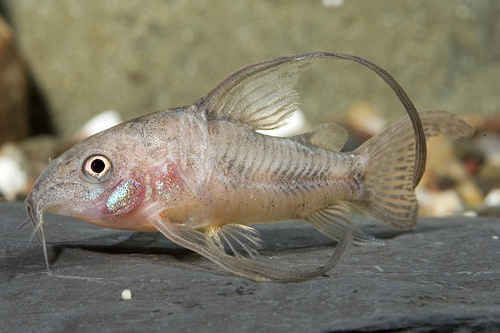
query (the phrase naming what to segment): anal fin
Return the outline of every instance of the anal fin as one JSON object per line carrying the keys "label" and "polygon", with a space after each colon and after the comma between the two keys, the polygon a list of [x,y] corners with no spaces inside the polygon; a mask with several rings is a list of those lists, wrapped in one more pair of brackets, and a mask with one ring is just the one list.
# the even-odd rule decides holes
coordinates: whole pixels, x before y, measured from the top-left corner
{"label": "anal fin", "polygon": [[365,234],[359,227],[355,226],[351,219],[350,214],[349,205],[345,202],[341,202],[310,214],[303,219],[312,225],[316,229],[328,237],[338,241],[352,228],[353,240],[356,245],[374,244],[383,244],[383,242],[378,240],[372,236]]}

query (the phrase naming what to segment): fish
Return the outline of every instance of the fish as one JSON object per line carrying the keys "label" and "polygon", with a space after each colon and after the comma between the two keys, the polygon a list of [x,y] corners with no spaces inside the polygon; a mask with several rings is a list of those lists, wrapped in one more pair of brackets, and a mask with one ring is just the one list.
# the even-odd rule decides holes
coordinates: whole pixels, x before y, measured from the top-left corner
{"label": "fish", "polygon": [[[47,268],[50,272],[44,229],[44,212],[69,216],[101,227],[146,232],[160,232],[173,242],[202,255],[226,270],[239,276],[258,281],[297,282],[321,276],[340,263],[353,245],[373,244],[378,241],[355,224],[350,212],[351,205],[380,222],[402,230],[413,228],[418,218],[418,204],[414,191],[425,168],[426,138],[442,134],[455,138],[464,138],[473,134],[474,127],[449,111],[435,110],[418,112],[404,90],[391,75],[377,65],[361,57],[340,53],[317,52],[276,58],[244,67],[225,78],[217,86],[191,105],[159,111],[127,121],[83,140],[53,160],[35,182],[25,202],[28,218],[34,229],[33,234],[43,246]],[[402,103],[408,115],[364,143],[352,152],[341,151],[347,139],[347,132],[338,124],[328,123],[308,133],[287,137],[272,137],[257,131],[280,128],[299,107],[299,95],[295,88],[301,74],[312,64],[326,59],[337,59],[354,61],[372,70],[390,86]],[[322,265],[293,267],[262,261],[259,252],[263,241],[254,225],[288,220],[302,220],[337,242],[332,254]]]}

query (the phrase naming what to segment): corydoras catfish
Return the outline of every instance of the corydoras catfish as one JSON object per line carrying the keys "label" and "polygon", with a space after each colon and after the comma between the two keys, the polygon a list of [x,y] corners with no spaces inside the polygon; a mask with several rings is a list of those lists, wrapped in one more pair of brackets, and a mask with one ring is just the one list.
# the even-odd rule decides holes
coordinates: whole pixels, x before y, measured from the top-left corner
{"label": "corydoras catfish", "polygon": [[[334,53],[312,53],[277,58],[245,67],[224,79],[221,83],[192,105],[154,113],[125,122],[82,141],[51,162],[36,182],[25,202],[34,233],[43,246],[46,262],[49,267],[43,227],[43,212],[67,215],[102,227],[140,231],[160,231],[173,242],[197,252],[233,273],[259,281],[300,281],[324,274],[339,262],[352,243],[368,243],[373,240],[354,224],[349,214],[349,205],[356,207],[371,217],[399,229],[408,229],[416,225],[418,204],[413,190],[422,175],[425,164],[425,138],[441,134],[464,138],[472,134],[473,127],[447,111],[417,112],[405,92],[387,72],[365,59],[351,55]],[[298,95],[294,87],[300,75],[309,64],[326,59],[343,59],[355,61],[371,69],[389,84],[403,104],[409,115],[386,129],[352,152],[340,152],[347,138],[345,130],[332,122],[306,134],[285,138],[270,137],[255,131],[279,128],[298,107]],[[322,266],[313,268],[266,264],[257,256],[261,240],[257,231],[249,225],[299,219],[307,222],[322,233],[338,242],[332,256]]]}

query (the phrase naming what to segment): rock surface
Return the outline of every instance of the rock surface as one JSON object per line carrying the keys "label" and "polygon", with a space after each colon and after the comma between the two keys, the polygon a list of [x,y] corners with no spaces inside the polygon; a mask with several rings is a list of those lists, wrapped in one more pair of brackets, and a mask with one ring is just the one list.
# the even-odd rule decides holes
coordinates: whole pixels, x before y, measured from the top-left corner
{"label": "rock surface", "polygon": [[[159,235],[102,229],[61,216],[46,215],[46,233],[53,276],[47,274],[41,249],[34,240],[29,242],[31,231],[28,227],[12,233],[26,217],[22,203],[0,203],[0,332],[151,332],[156,331],[187,332],[255,332],[262,331],[285,332],[382,332],[393,331],[416,332],[496,332],[500,330],[500,267],[498,263],[500,248],[500,219],[452,217],[438,219],[422,218],[414,231],[399,233],[357,215],[355,219],[376,236],[383,239],[386,246],[355,247],[348,258],[326,276],[301,283],[285,284],[253,282],[227,273],[200,256],[177,246]],[[265,241],[264,253],[292,261],[294,265],[302,263],[318,265],[332,252],[332,242],[302,223],[288,222],[280,224],[258,226]],[[123,300],[122,292],[129,289],[132,299]]]}
{"label": "rock surface", "polygon": [[[94,115],[109,109],[117,110],[127,119],[158,110],[190,104],[239,67],[285,54],[323,51],[352,53],[371,59],[393,74],[407,91],[419,109],[441,108],[460,113],[493,113],[499,111],[498,78],[500,74],[500,9],[496,1],[443,0],[439,1],[360,0],[338,1],[284,1],[244,0],[229,2],[221,0],[201,1],[130,0],[125,2],[110,0],[69,1],[63,0],[2,0],[2,6],[14,28],[20,48],[40,89],[44,94],[59,134],[71,135]],[[400,104],[381,80],[358,65],[335,61],[331,66],[322,66],[303,79],[303,104],[306,117],[316,124],[325,122],[360,100],[367,100],[389,117],[399,119],[404,113]]]}

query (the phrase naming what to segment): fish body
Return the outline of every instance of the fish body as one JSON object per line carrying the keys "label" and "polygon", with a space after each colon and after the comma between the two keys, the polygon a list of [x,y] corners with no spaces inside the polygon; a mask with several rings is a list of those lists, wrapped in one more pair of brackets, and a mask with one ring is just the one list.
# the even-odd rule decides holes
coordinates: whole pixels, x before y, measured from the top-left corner
{"label": "fish body", "polygon": [[[270,137],[226,121],[206,122],[187,110],[176,110],[162,112],[141,118],[86,142],[88,146],[95,144],[96,152],[89,155],[104,156],[113,163],[113,170],[126,170],[126,174],[111,175],[116,178],[114,186],[109,186],[110,181],[97,183],[90,189],[74,192],[81,195],[65,199],[75,203],[88,202],[97,193],[101,193],[90,213],[88,207],[78,216],[68,204],[50,208],[53,213],[66,214],[70,213],[78,218],[110,228],[144,231],[156,230],[152,225],[139,223],[160,212],[167,213],[177,222],[187,224],[196,230],[233,223],[252,224],[304,218],[308,214],[339,201],[357,200],[362,196],[361,181],[362,168],[360,158],[352,154],[335,152],[303,144],[293,139]],[[76,156],[61,155],[60,160],[75,160],[76,164],[72,170],[85,163],[86,156],[78,152]],[[156,132],[147,128],[153,118],[153,127],[173,128],[172,134],[162,131],[155,135],[143,136],[144,131],[151,133]],[[102,142],[107,142],[106,154],[102,153]],[[132,142],[126,147],[127,153],[123,151],[123,142]],[[55,160],[52,164],[57,165],[59,160]]]}
{"label": "fish body", "polygon": [[[297,281],[320,275],[338,263],[352,242],[361,243],[371,242],[372,238],[356,227],[350,218],[347,204],[353,205],[375,218],[400,229],[409,229],[416,223],[418,206],[414,193],[416,158],[414,124],[408,117],[393,125],[352,152],[339,152],[348,136],[339,125],[328,124],[306,134],[285,138],[270,137],[255,130],[278,128],[297,108],[297,95],[293,87],[307,63],[320,57],[311,54],[273,60],[247,67],[233,74],[193,105],[154,113],[134,119],[97,134],[81,142],[51,162],[34,185],[26,201],[27,211],[39,239],[45,247],[43,231],[43,215],[45,211],[72,216],[87,222],[109,228],[142,231],[159,231],[175,242],[201,254],[234,273],[256,280]],[[304,220],[326,235],[339,242],[334,254],[324,266],[313,269],[288,269],[284,267],[266,265],[258,260],[259,234],[250,225],[293,219]],[[471,126],[445,110],[420,113],[420,128],[429,136],[444,134],[460,137],[471,135]]]}

